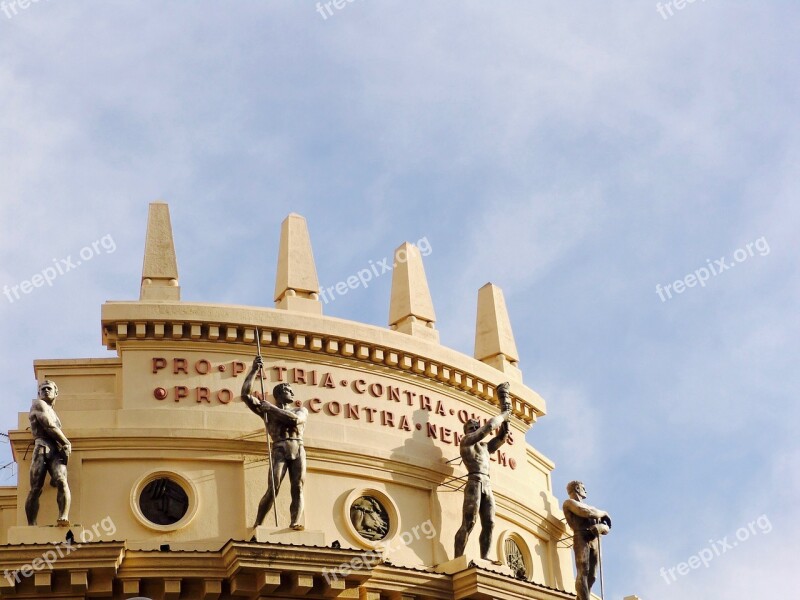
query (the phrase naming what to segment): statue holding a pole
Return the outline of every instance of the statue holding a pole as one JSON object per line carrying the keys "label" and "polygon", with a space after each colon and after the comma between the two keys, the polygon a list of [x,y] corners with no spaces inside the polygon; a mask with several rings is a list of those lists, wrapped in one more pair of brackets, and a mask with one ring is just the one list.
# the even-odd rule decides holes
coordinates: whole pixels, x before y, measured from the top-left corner
{"label": "statue holding a pole", "polygon": [[[280,383],[272,389],[277,405],[268,402],[264,394],[263,376],[260,372],[263,368],[263,361],[260,351],[260,337],[256,331],[256,339],[258,343],[258,353],[244,382],[241,393],[241,397],[250,410],[263,418],[267,432],[268,452],[270,460],[269,470],[270,474],[267,491],[259,502],[255,527],[259,527],[267,514],[272,508],[277,528],[277,512],[275,508],[275,500],[282,481],[288,470],[291,488],[291,503],[290,507],[291,521],[289,527],[294,530],[304,530],[301,520],[303,512],[303,488],[306,471],[306,455],[303,443],[303,435],[308,413],[305,408],[293,406],[294,396],[291,386],[287,383]],[[261,385],[262,399],[252,395],[253,380],[258,372]]]}
{"label": "statue holding a pole", "polygon": [[577,575],[575,584],[577,600],[591,600],[591,588],[596,580],[598,567],[600,571],[601,584],[601,599],[603,595],[602,561],[600,537],[608,533],[611,526],[611,521],[607,512],[591,506],[583,502],[587,495],[584,485],[581,481],[571,481],[567,486],[568,499],[563,503],[563,512],[568,524],[573,531],[573,548],[575,559]]}

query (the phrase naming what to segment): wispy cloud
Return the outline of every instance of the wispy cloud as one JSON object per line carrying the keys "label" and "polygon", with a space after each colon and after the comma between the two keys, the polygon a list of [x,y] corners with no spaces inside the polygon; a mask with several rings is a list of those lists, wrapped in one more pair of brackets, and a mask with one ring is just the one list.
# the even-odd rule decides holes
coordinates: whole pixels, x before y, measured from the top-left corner
{"label": "wispy cloud", "polygon": [[[527,384],[544,394],[550,410],[528,437],[557,463],[556,494],[572,476],[590,479],[592,498],[627,525],[608,544],[607,594],[673,598],[659,586],[657,566],[673,564],[694,551],[692,532],[703,527],[698,543],[766,511],[776,531],[685,581],[682,598],[760,596],[754,582],[776,587],[792,573],[784,559],[798,514],[785,523],[777,506],[797,444],[788,424],[796,422],[798,328],[797,240],[800,127],[797,122],[799,9],[790,3],[705,3],[664,22],[648,2],[637,6],[618,0],[575,7],[512,1],[502,7],[445,1],[418,7],[390,0],[356,5],[324,22],[309,4],[180,5],[41,3],[11,20],[0,18],[0,132],[0,284],[23,280],[53,261],[110,232],[119,249],[20,303],[0,305],[0,380],[8,401],[0,426],[13,427],[35,393],[31,364],[35,358],[101,356],[98,306],[107,299],[137,298],[147,203],[160,197],[171,203],[184,299],[271,306],[279,223],[292,210],[308,217],[321,281],[338,281],[376,256],[388,256],[399,243],[427,236],[436,250],[425,261],[444,343],[471,353],[477,288],[490,279],[505,290]],[[762,235],[770,241],[770,258],[679,302],[654,303],[653,285]],[[347,302],[325,306],[328,314],[386,325],[390,281],[385,277]],[[661,545],[665,530],[681,534]]]}

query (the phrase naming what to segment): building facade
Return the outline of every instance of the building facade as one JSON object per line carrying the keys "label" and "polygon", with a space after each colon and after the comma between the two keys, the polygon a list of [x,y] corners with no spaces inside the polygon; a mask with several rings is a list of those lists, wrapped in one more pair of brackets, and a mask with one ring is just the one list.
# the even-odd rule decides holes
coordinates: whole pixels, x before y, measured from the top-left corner
{"label": "building facade", "polygon": [[[72,497],[69,527],[56,527],[55,488],[45,485],[37,527],[27,527],[24,507],[33,445],[27,412],[20,413],[18,429],[9,433],[20,476],[16,487],[0,488],[0,596],[11,598],[133,598],[210,600],[307,597],[376,600],[491,598],[574,598],[572,562],[559,502],[550,489],[553,463],[525,442],[525,433],[545,412],[544,399],[524,384],[502,292],[490,283],[479,290],[474,358],[441,346],[419,248],[403,243],[395,253],[388,329],[325,316],[305,219],[291,214],[282,225],[273,308],[182,302],[167,204],[155,203],[150,207],[139,301],[106,302],[102,308],[102,341],[115,358],[34,361],[36,380],[53,379],[60,389],[55,407],[73,447],[68,466]],[[276,383],[290,383],[297,403],[309,412],[303,440],[307,455],[302,532],[289,529],[289,480],[284,480],[275,509],[259,528],[253,528],[258,503],[267,486],[269,461],[264,423],[243,404],[239,391],[260,345],[265,364],[263,382],[267,397]],[[497,506],[490,563],[478,560],[479,521],[471,533],[465,556],[454,561],[454,538],[461,521],[465,470],[458,455],[465,422],[472,417],[483,421],[500,413],[496,387],[507,380],[511,388],[510,440],[492,455],[491,480]]]}

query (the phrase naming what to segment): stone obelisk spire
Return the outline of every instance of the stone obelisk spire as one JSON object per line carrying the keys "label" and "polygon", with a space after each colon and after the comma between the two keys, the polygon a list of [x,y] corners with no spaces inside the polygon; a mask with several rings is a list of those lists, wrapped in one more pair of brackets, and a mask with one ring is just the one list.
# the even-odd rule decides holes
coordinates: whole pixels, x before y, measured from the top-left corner
{"label": "stone obelisk spire", "polygon": [[389,325],[394,330],[435,342],[439,342],[439,334],[435,327],[436,318],[420,252],[418,248],[412,244],[405,242],[395,250],[390,304]]}
{"label": "stone obelisk spire", "polygon": [[149,206],[148,218],[140,293],[140,301],[180,301],[180,288],[178,282],[178,270],[168,205],[163,202],[152,202]]}
{"label": "stone obelisk spire", "polygon": [[274,299],[277,308],[295,311],[322,314],[322,305],[319,299],[319,283],[309,234],[305,218],[292,212],[282,223]]}
{"label": "stone obelisk spire", "polygon": [[513,378],[521,381],[522,377],[518,365],[519,357],[502,290],[490,282],[479,289],[476,325],[475,346],[474,357],[479,360],[496,368]]}

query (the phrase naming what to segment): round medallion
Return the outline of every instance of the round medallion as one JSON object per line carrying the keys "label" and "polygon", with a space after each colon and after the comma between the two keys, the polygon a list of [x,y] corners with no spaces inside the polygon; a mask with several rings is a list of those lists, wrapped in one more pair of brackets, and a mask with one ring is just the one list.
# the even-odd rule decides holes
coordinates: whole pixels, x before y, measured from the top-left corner
{"label": "round medallion", "polygon": [[139,497],[139,506],[143,516],[156,525],[173,525],[182,519],[189,509],[189,499],[185,490],[175,481],[166,477],[162,477],[148,482],[142,490]]}
{"label": "round medallion", "polygon": [[362,495],[355,499],[350,506],[350,519],[352,524],[358,535],[367,540],[374,541],[382,540],[386,538],[390,530],[390,522],[389,515],[385,507],[376,497],[368,495]]}
{"label": "round medallion", "polygon": [[139,522],[146,527],[159,531],[175,531],[187,525],[194,517],[198,509],[197,490],[191,481],[184,476],[172,471],[156,470],[148,473],[141,477],[133,487],[131,491],[130,500],[133,513]]}
{"label": "round medallion", "polygon": [[532,575],[532,564],[531,555],[527,545],[523,538],[518,533],[511,531],[506,531],[499,536],[498,540],[500,553],[504,563],[508,566],[517,578],[523,580],[530,580]]}
{"label": "round medallion", "polygon": [[527,579],[527,571],[524,558],[521,550],[513,538],[507,538],[504,545],[506,563],[514,573],[517,578],[522,579]]}

